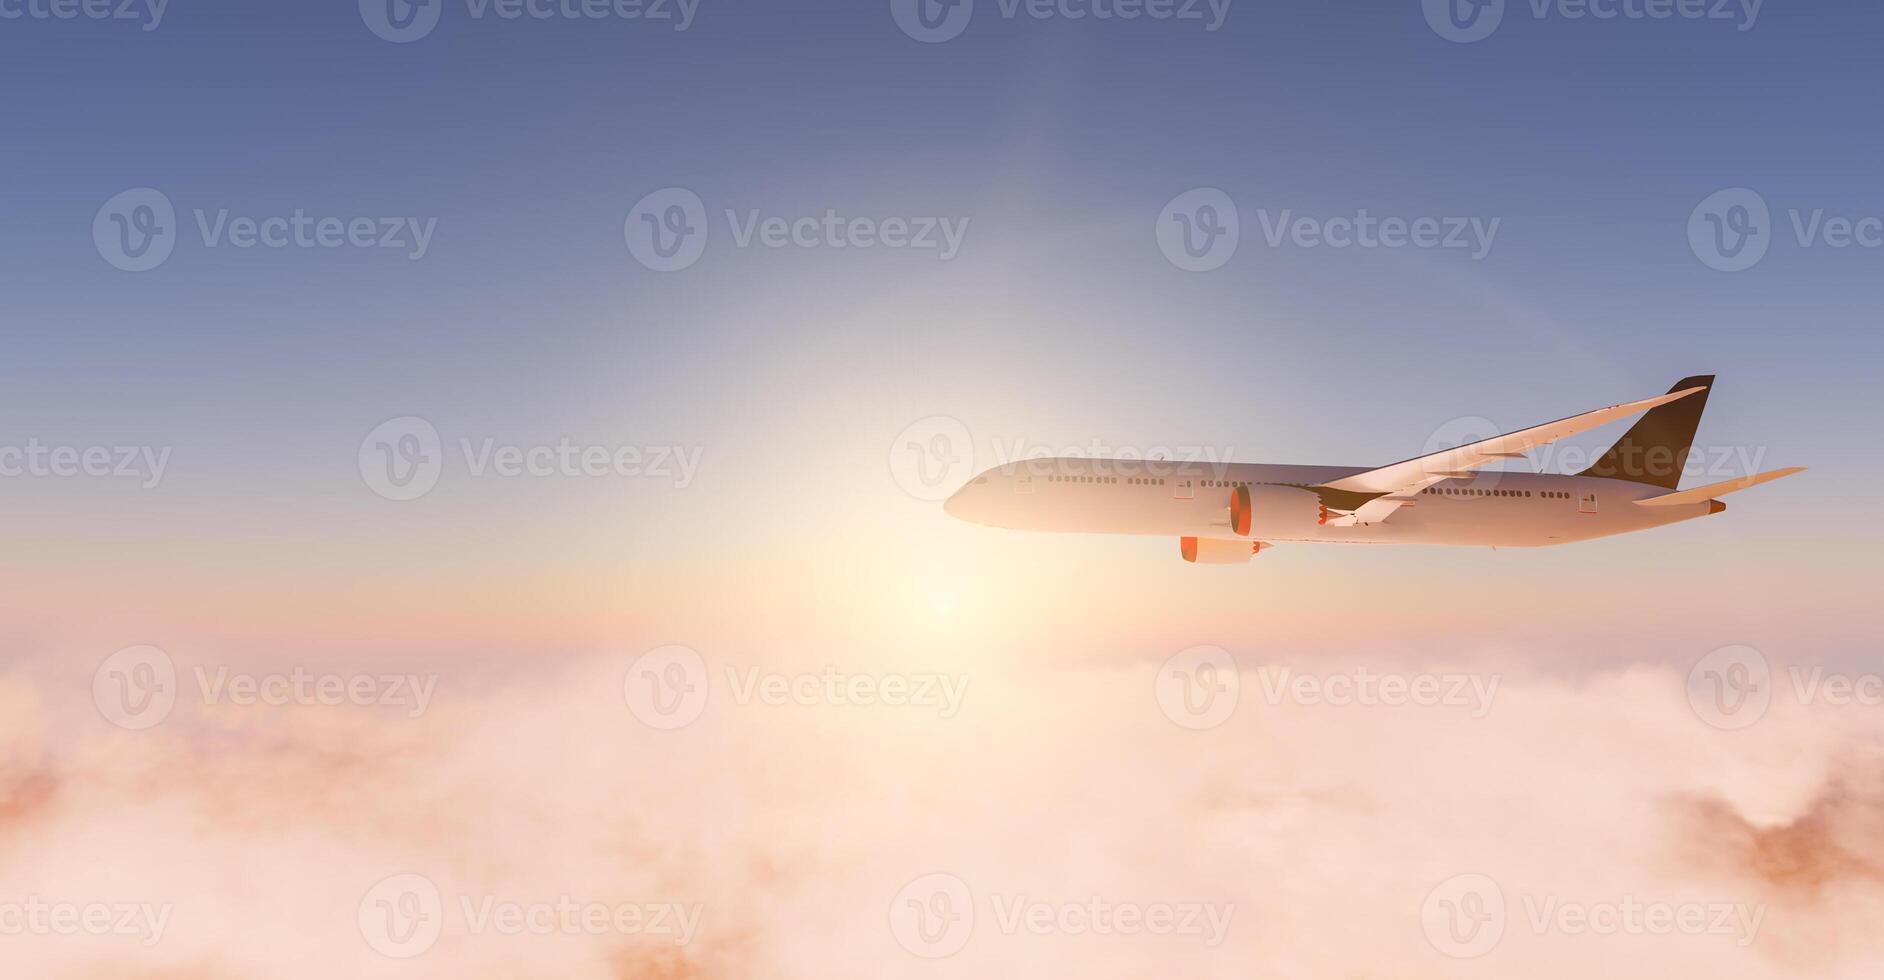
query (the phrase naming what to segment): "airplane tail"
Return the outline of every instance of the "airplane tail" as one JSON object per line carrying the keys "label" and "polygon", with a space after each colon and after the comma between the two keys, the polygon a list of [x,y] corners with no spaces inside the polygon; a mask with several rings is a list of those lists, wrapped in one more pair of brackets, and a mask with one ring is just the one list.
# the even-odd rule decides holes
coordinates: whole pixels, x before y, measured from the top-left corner
{"label": "airplane tail", "polygon": [[[1674,490],[1679,485],[1709,393],[1704,390],[1649,410],[1601,457],[1579,475],[1624,480]],[[1712,388],[1714,375],[1687,377],[1670,388],[1670,393],[1697,387]]]}

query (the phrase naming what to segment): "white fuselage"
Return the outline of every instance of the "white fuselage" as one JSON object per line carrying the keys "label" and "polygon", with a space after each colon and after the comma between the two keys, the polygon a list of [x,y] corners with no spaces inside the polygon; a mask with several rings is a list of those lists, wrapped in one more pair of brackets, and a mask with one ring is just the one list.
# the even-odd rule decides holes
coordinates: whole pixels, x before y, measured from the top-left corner
{"label": "white fuselage", "polygon": [[1324,497],[1312,489],[1361,472],[1367,468],[1060,458],[1032,460],[992,469],[974,478],[945,503],[948,513],[975,523],[1012,529],[1233,539],[1241,537],[1231,528],[1230,501],[1239,483],[1251,490],[1252,518],[1248,539],[1273,542],[1406,543],[1507,547],[1546,546],[1624,533],[1700,517],[1722,509],[1718,503],[1648,507],[1633,502],[1669,492],[1659,487],[1614,479],[1491,471],[1445,480],[1421,492],[1384,522],[1332,527],[1321,522]]}

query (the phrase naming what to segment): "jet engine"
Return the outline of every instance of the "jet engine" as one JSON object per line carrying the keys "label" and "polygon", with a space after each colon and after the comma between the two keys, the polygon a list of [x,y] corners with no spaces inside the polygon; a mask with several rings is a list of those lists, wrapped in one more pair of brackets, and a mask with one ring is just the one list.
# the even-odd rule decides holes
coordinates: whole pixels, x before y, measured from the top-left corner
{"label": "jet engine", "polygon": [[1247,537],[1252,531],[1253,509],[1250,491],[1246,485],[1239,485],[1233,490],[1230,510],[1232,531],[1239,536]]}
{"label": "jet engine", "polygon": [[1209,564],[1243,564],[1248,562],[1258,553],[1272,546],[1268,542],[1209,538],[1181,537],[1180,542],[1182,558],[1187,562]]}
{"label": "jet engine", "polygon": [[1214,523],[1219,527],[1226,527],[1231,535],[1246,538],[1257,533],[1273,537],[1290,538],[1311,536],[1319,514],[1318,498],[1311,492],[1299,487],[1265,484],[1241,484],[1230,489],[1228,494],[1227,523],[1219,515]]}

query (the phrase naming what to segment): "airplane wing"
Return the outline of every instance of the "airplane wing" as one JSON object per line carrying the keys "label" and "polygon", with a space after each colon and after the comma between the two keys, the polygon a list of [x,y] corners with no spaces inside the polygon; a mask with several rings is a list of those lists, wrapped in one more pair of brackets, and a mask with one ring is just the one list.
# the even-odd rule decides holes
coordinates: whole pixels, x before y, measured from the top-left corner
{"label": "airplane wing", "polygon": [[1642,506],[1670,506],[1701,503],[1723,495],[1752,487],[1804,471],[1806,467],[1791,467],[1743,477],[1654,497],[1636,500],[1635,504]]}
{"label": "airplane wing", "polygon": [[1521,457],[1530,450],[1657,407],[1705,390],[1707,386],[1695,386],[1652,398],[1620,404],[1381,467],[1329,483],[1326,488],[1339,491],[1380,495],[1351,511],[1332,511],[1325,523],[1334,527],[1378,523],[1409,503],[1421,490],[1449,479],[1469,478],[1478,468],[1497,461]]}

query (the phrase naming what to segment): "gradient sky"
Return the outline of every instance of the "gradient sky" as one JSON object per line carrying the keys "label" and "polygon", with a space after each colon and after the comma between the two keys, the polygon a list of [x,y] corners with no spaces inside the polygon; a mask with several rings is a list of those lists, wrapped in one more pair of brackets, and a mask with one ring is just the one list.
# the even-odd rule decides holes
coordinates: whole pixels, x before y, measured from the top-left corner
{"label": "gradient sky", "polygon": [[[154,949],[122,936],[0,935],[0,974],[38,977],[816,977],[1590,977],[1626,960],[1651,976],[1876,978],[1884,900],[1884,714],[1833,681],[1875,682],[1884,469],[1875,443],[1884,249],[1794,242],[1789,214],[1880,220],[1880,4],[1805,0],[1722,6],[1740,20],[1572,19],[1552,0],[1507,0],[1489,37],[1456,41],[1420,0],[1231,1],[1224,22],[1004,17],[1002,0],[977,0],[959,37],[927,43],[898,27],[906,1],[700,3],[692,23],[474,18],[486,0],[445,0],[430,35],[395,44],[370,27],[385,0],[168,0],[160,23],[33,17],[63,0],[0,0],[0,466],[25,446],[165,451],[162,480],[0,475],[0,933],[23,900],[161,902],[177,914]],[[945,417],[962,479],[1010,449],[1204,447],[1238,461],[1366,466],[1660,392],[1693,374],[1718,374],[1698,439],[1715,479],[1796,465],[1811,472],[1734,496],[1723,516],[1552,549],[1277,546],[1246,566],[1189,566],[1169,539],[1029,534],[960,523],[910,479],[910,435]],[[953,959],[930,960],[896,926],[938,871],[986,896],[1237,903],[1225,945],[980,927]],[[385,902],[414,875],[456,898],[691,902],[708,910],[691,946],[633,934],[513,936]],[[1516,903],[1542,896],[1585,910],[1620,901],[1735,903],[1772,911],[1758,944],[1528,927]],[[472,476],[458,444],[550,445],[680,447],[700,460],[692,479]],[[724,216],[819,217],[966,221],[960,251],[740,246]],[[1489,250],[1271,246],[1262,225],[1284,211],[1319,222],[1357,214],[1498,222]],[[210,247],[197,214],[418,220],[429,249]],[[744,671],[762,681],[959,679],[963,710],[740,697]],[[1242,241],[1218,269],[1188,271],[1159,244],[1167,204],[1201,188],[1229,197]],[[1515,911],[1501,949],[1456,961],[1429,914],[1462,874],[1494,878]],[[1344,703],[1269,687],[1281,672],[1333,688],[1354,676],[1503,683],[1481,706]],[[402,501],[361,458],[385,423],[414,416],[439,433],[447,463],[430,492]],[[437,682],[427,705],[237,699],[231,682],[288,676]],[[697,262],[660,272],[634,238],[644,200],[676,187],[699,197],[709,232]],[[122,194],[146,187],[176,209],[166,261],[128,272],[110,234]],[[1690,236],[1735,205],[1766,205],[1760,261],[1738,272]],[[1224,681],[1197,648],[1221,648],[1237,683],[1211,726],[1169,698]],[[648,664],[676,667],[693,717],[652,718]],[[437,948],[387,952],[373,930],[411,921],[441,926]],[[1621,434],[1617,425],[1560,447],[1586,456]]]}
{"label": "gradient sky", "polygon": [[[1851,2],[1773,2],[1753,22],[1540,19],[1514,1],[1494,36],[1468,45],[1439,37],[1415,3],[1232,4],[1225,23],[1007,18],[985,0],[960,38],[929,45],[903,35],[886,4],[702,4],[693,25],[473,19],[455,2],[430,37],[400,45],[375,37],[354,4],[172,1],[160,24],[0,20],[0,169],[0,443],[174,446],[167,478],[151,491],[116,481],[0,480],[10,649],[91,651],[150,641],[356,657],[509,657],[680,640],[816,658],[820,649],[1031,650],[1061,659],[1161,657],[1194,641],[1314,650],[1385,646],[1682,662],[1731,642],[1831,660],[1859,656],[1881,625],[1869,595],[1878,545],[1875,371],[1884,248],[1800,247],[1783,234],[1754,269],[1720,273],[1689,249],[1689,215],[1710,193],[1744,185],[1773,207],[1879,216],[1876,44],[1884,8]],[[1663,390],[1678,377],[1719,374],[1699,441],[1812,473],[1738,497],[1724,518],[1544,552],[1281,547],[1245,569],[1190,568],[1167,541],[1031,537],[954,523],[892,480],[891,449],[902,428],[932,414],[959,418],[980,445],[1221,446],[1238,460],[1371,465],[1411,456],[1454,419],[1483,416],[1507,430]],[[418,502],[383,501],[361,481],[355,453],[369,429],[409,414],[458,439],[698,447],[703,468],[687,489],[629,480],[450,480]],[[780,215],[936,216],[971,222],[960,254],[733,247],[724,210]],[[191,229],[194,208],[242,215],[415,216],[438,221],[429,251],[206,248]],[[1498,218],[1495,246],[1480,261],[1455,251],[1269,247],[1257,222],[1261,212]],[[1220,187],[1240,208],[1244,239],[1223,269],[1187,273],[1161,256],[1152,228],[1166,201],[1194,187]],[[714,229],[704,258],[679,273],[646,270],[623,243],[624,219],[643,195],[674,185],[699,193]],[[89,232],[106,199],[143,186],[174,201],[185,237],[161,268],[130,274],[104,262]]]}

